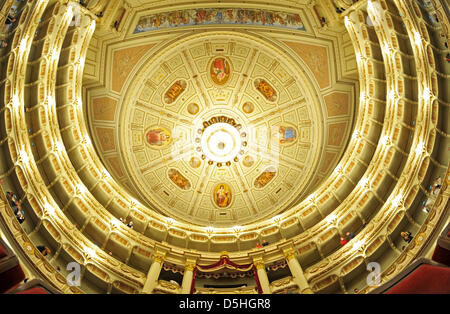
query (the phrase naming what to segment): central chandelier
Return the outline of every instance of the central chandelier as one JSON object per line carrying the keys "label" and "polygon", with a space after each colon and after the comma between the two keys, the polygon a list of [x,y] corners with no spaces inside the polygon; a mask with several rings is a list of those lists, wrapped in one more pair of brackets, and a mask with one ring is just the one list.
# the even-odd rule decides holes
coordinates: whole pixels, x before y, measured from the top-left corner
{"label": "central chandelier", "polygon": [[195,138],[196,150],[200,155],[203,160],[207,160],[209,165],[215,164],[219,167],[224,166],[222,165],[230,166],[232,161],[237,163],[239,160],[239,156],[245,154],[247,146],[247,134],[243,129],[242,125],[237,123],[235,119],[224,116],[216,116],[202,123],[203,128],[197,129],[197,133]]}

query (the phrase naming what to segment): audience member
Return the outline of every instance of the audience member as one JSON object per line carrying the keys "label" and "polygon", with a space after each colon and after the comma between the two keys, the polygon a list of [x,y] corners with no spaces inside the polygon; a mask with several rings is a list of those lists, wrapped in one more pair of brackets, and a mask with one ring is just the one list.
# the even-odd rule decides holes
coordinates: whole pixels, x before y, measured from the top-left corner
{"label": "audience member", "polygon": [[256,248],[262,248],[262,245],[259,243],[257,243],[256,246]]}
{"label": "audience member", "polygon": [[406,231],[405,232],[401,232],[401,236],[403,239],[405,241],[409,243],[410,243],[413,238],[412,234],[410,233],[412,232]]}
{"label": "audience member", "polygon": [[46,255],[51,254],[51,250],[47,247],[42,245],[38,245],[40,246],[37,246],[37,248],[41,253],[44,256],[48,256]]}
{"label": "audience member", "polygon": [[340,238],[340,242],[341,246],[343,246],[349,242],[344,238],[346,237],[342,236]]}
{"label": "audience member", "polygon": [[346,235],[348,241],[349,241],[355,237],[354,233],[352,232],[347,232]]}
{"label": "audience member", "polygon": [[263,240],[261,244],[263,246],[268,246],[269,244],[269,242],[265,240]]}
{"label": "audience member", "polygon": [[428,213],[433,205],[438,195],[442,184],[442,180],[440,176],[432,183],[434,184],[430,185],[430,193],[428,197],[423,203],[424,207],[423,211]]}
{"label": "audience member", "polygon": [[132,221],[131,221],[126,225],[132,229],[134,228],[134,225]]}
{"label": "audience member", "polygon": [[362,228],[365,228],[366,224],[367,226],[367,221],[363,218],[362,219]]}
{"label": "audience member", "polygon": [[20,224],[21,224],[25,221],[25,217],[22,212],[19,211],[16,216]]}
{"label": "audience member", "polygon": [[5,21],[5,24],[9,24],[7,25],[14,23],[16,20],[16,18],[15,18],[10,15],[8,15]]}

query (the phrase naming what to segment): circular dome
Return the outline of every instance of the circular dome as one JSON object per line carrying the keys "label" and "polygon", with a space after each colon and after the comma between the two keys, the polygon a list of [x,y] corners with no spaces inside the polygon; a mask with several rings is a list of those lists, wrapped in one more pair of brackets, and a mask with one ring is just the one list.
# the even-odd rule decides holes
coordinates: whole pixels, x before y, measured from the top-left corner
{"label": "circular dome", "polygon": [[[225,277],[236,279],[242,275],[222,270],[202,275],[202,266],[229,261],[243,266],[244,275],[253,280],[245,289],[228,293],[280,293],[287,287],[298,293],[367,293],[375,288],[367,279],[366,266],[378,261],[383,281],[398,275],[418,257],[433,249],[434,240],[447,222],[450,175],[448,167],[448,96],[442,86],[448,86],[448,72],[441,48],[449,34],[443,7],[438,1],[384,2],[318,1],[314,6],[251,0],[237,8],[230,2],[217,9],[217,1],[205,1],[205,9],[167,0],[159,2],[130,0],[120,6],[120,1],[89,1],[84,7],[74,2],[17,1],[17,22],[5,25],[2,49],[1,120],[1,231],[36,277],[41,277],[65,293],[190,293],[224,293],[223,288],[207,289],[203,283]],[[63,279],[61,269],[73,261],[83,267],[80,288]],[[164,271],[184,274],[178,284],[164,280]],[[8,12],[14,1],[5,1],[1,12]],[[276,276],[267,275],[267,268],[276,272]]]}
{"label": "circular dome", "polygon": [[[306,196],[317,177],[320,157],[324,154],[326,144],[323,130],[326,112],[313,83],[305,74],[304,65],[269,40],[237,32],[214,32],[194,35],[182,38],[146,56],[126,83],[127,89],[119,108],[120,116],[116,130],[121,148],[119,157],[125,166],[132,192],[147,205],[168,216],[194,224],[224,227],[251,223],[282,212]],[[216,188],[219,184],[227,188],[227,200],[223,204]],[[201,162],[192,167],[192,158],[196,158]]]}

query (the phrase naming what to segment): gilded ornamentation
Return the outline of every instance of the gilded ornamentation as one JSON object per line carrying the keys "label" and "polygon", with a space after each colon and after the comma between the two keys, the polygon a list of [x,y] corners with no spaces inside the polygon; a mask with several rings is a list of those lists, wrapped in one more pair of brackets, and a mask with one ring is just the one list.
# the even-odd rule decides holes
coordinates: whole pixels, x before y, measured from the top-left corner
{"label": "gilded ornamentation", "polygon": [[162,262],[163,264],[165,258],[165,254],[163,253],[158,252],[154,254],[153,257],[154,262],[156,262],[162,265]]}
{"label": "gilded ornamentation", "polygon": [[263,260],[261,259],[257,259],[259,260],[254,260],[253,263],[258,270],[261,269],[265,269],[265,264]]}
{"label": "gilded ornamentation", "polygon": [[283,251],[283,254],[288,261],[294,258],[295,258],[295,253],[294,249],[290,248],[288,249]]}
{"label": "gilded ornamentation", "polygon": [[185,271],[192,271],[194,270],[196,266],[196,262],[194,261],[187,261],[185,264]]}

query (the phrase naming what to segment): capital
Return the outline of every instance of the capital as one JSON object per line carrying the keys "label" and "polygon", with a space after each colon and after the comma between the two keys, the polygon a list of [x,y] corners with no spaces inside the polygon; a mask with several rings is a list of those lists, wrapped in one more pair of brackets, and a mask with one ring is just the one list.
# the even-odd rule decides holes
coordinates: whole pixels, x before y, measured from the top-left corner
{"label": "capital", "polygon": [[253,263],[258,270],[260,269],[264,269],[265,268],[265,264],[263,259],[256,259],[258,260],[254,260]]}
{"label": "capital", "polygon": [[155,253],[153,257],[154,261],[160,264],[162,264],[164,260],[165,256],[165,253],[158,252],[156,253]]}
{"label": "capital", "polygon": [[286,260],[290,260],[294,258],[295,258],[295,252],[293,248],[289,248],[285,250],[283,250],[283,254],[286,259]]}
{"label": "capital", "polygon": [[196,261],[188,260],[187,262],[186,260],[185,267],[185,271],[193,271],[195,269],[196,265]]}

